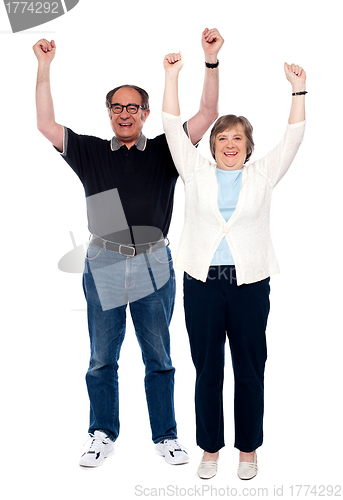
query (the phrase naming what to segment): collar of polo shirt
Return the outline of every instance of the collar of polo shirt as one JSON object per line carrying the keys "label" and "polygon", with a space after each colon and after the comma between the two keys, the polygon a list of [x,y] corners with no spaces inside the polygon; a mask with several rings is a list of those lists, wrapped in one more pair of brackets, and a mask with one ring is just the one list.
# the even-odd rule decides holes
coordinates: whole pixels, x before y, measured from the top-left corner
{"label": "collar of polo shirt", "polygon": [[[134,146],[140,151],[144,151],[146,146],[146,142],[147,140],[143,133],[141,135],[137,141]],[[111,150],[113,151],[117,151],[121,148],[123,144],[114,136],[111,140]]]}

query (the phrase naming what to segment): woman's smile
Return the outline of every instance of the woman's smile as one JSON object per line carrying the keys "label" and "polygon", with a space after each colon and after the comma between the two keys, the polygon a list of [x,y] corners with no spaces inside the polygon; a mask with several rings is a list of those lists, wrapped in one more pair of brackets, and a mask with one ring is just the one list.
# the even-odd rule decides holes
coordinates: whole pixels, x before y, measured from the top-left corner
{"label": "woman's smile", "polygon": [[243,127],[239,122],[235,127],[226,130],[218,134],[215,139],[215,158],[219,169],[226,170],[238,170],[242,168],[246,157],[246,146],[247,142]]}

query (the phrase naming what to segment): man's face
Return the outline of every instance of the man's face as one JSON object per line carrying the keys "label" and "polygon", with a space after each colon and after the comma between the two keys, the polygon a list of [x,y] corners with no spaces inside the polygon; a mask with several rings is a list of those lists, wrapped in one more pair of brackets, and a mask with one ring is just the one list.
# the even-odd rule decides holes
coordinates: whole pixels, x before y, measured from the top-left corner
{"label": "man's face", "polygon": [[[128,113],[125,107],[122,112],[118,114],[114,114],[110,109],[109,114],[113,131],[118,140],[129,148],[135,144],[140,136],[143,128],[144,123],[150,112],[150,110],[142,110],[140,107],[136,114],[132,114]],[[112,97],[111,104],[117,103],[122,105],[133,104],[142,105],[142,100],[140,94],[135,90],[127,87],[123,87],[116,92]]]}

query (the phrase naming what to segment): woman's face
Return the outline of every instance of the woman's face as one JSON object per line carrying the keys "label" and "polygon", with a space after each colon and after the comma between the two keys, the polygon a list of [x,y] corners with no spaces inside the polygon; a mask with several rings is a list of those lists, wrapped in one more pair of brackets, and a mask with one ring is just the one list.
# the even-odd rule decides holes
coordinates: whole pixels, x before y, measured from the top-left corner
{"label": "woman's face", "polygon": [[239,122],[233,128],[224,130],[215,137],[215,157],[218,168],[225,170],[238,170],[242,169],[246,156],[246,148],[247,142],[243,127]]}

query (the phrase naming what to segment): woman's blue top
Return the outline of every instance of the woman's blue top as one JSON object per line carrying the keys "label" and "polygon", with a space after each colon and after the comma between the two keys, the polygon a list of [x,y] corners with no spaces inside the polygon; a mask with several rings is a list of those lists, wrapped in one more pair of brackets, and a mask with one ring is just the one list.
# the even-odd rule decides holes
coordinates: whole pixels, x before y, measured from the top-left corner
{"label": "woman's blue top", "polygon": [[[238,170],[228,171],[220,169],[217,166],[216,173],[218,184],[218,206],[221,214],[227,223],[236,208],[242,184],[242,169]],[[234,265],[234,261],[225,237],[224,236],[217,249],[211,262],[211,266],[220,265]]]}

